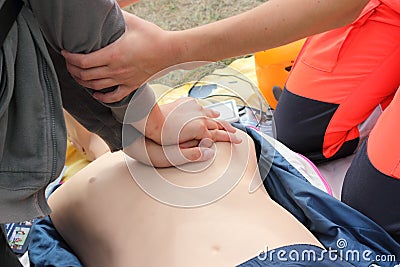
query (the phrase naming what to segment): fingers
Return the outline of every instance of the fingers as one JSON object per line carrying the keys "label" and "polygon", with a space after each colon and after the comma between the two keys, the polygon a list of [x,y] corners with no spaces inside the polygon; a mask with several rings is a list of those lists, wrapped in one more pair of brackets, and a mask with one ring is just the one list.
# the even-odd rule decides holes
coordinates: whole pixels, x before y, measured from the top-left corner
{"label": "fingers", "polygon": [[[216,142],[230,142],[235,144],[239,144],[243,141],[235,135],[236,131],[236,128],[232,126],[229,122],[223,121],[218,121],[213,119],[205,118],[201,118],[205,121],[205,125],[203,131],[199,130],[197,131],[198,135],[194,138],[198,140],[203,140],[206,138],[210,139]],[[183,141],[183,138],[178,139]],[[196,121],[193,122],[196,123]]]}
{"label": "fingers", "polygon": [[190,148],[198,146],[200,142],[197,140],[191,140],[189,141],[178,144],[180,145],[178,146],[182,149],[186,148]]}
{"label": "fingers", "polygon": [[220,120],[207,119],[206,121],[207,129],[210,130],[216,130],[214,129],[224,130],[231,133],[235,133],[236,132],[236,128],[234,127],[228,122]]}
{"label": "fingers", "polygon": [[91,53],[89,54],[77,54],[71,53],[65,50],[61,51],[61,53],[64,57],[68,63],[78,67],[82,69],[87,69],[91,68],[104,66],[109,64],[112,63],[107,61],[108,56],[105,55],[104,52],[107,52],[107,47],[104,48],[99,50]]}
{"label": "fingers", "polygon": [[[180,143],[186,142],[192,140],[201,140],[206,138],[210,139],[214,141],[219,141],[236,143],[240,143],[242,141],[235,136],[236,129],[228,122],[222,121],[218,121],[213,119],[207,118],[202,117],[194,120],[187,124],[181,129],[177,128],[172,131],[170,131],[163,136],[163,144],[173,144],[175,140],[179,140]],[[179,139],[168,139],[168,137],[175,136],[178,134],[179,135]]]}
{"label": "fingers", "polygon": [[170,164],[172,165],[170,166],[176,166],[181,165],[192,162],[201,162],[209,160],[213,158],[215,153],[213,149],[201,147],[183,148],[179,148],[179,151],[177,146],[170,146],[165,148],[165,156]]}
{"label": "fingers", "polygon": [[240,144],[242,141],[243,140],[236,135],[237,134],[232,133],[222,130],[211,130],[210,133],[210,139],[211,139],[216,142],[230,142],[234,144]]}
{"label": "fingers", "polygon": [[189,162],[197,162],[206,161],[212,159],[214,156],[215,152],[213,149],[200,147],[195,147],[193,148],[185,149],[181,149],[182,154],[188,163]]}
{"label": "fingers", "polygon": [[155,149],[152,145],[147,145],[147,157],[139,156],[135,158],[145,164],[163,168],[166,167],[177,166],[192,162],[201,162],[209,160],[213,158],[215,153],[213,149],[201,147],[182,148],[176,145],[169,146],[159,147]]}
{"label": "fingers", "polygon": [[[191,140],[200,140],[200,142],[199,146],[203,145],[204,143],[204,139],[208,139],[213,141],[214,142],[230,142],[234,144],[238,144],[242,142],[242,138],[241,140],[235,133],[237,129],[233,128],[233,131],[228,131],[226,128],[222,127],[215,127],[212,129],[205,129],[202,131],[198,131],[198,134]],[[191,141],[186,139],[186,133],[181,133],[179,140],[183,144],[185,148],[190,146],[191,145],[195,144],[195,142],[191,143],[190,144]],[[221,125],[218,122],[217,125]],[[206,146],[210,148],[210,145]],[[229,126],[232,126],[229,124],[228,122]]]}
{"label": "fingers", "polygon": [[[129,146],[124,148],[124,152],[128,155],[140,161],[145,164],[157,167],[168,167],[181,165],[192,162],[201,162],[209,160],[215,156],[215,152],[212,147],[214,142],[210,139],[204,139],[199,142],[194,140],[178,145],[161,146],[148,139],[143,137],[138,139],[132,144]],[[226,134],[233,135],[233,134],[218,130],[218,131],[214,133],[215,138],[219,140],[226,140],[230,139],[236,142],[234,136],[226,137]],[[220,137],[219,134],[223,134]]]}
{"label": "fingers", "polygon": [[69,72],[76,81],[83,86],[93,89],[98,90],[105,88],[111,87],[117,85],[127,85],[131,87],[139,87],[142,81],[134,78],[133,79],[135,71],[133,68],[119,68],[111,66],[103,66],[86,69],[81,68],[68,63],[67,64],[67,68]]}
{"label": "fingers", "polygon": [[109,78],[96,80],[88,80],[90,81],[83,80],[76,76],[73,76],[74,79],[81,85],[85,87],[90,88],[95,90],[99,90],[117,85],[119,84],[115,81]]}
{"label": "fingers", "polygon": [[214,142],[212,139],[206,138],[204,139],[203,139],[199,142],[198,146],[200,147],[211,148],[213,146]]}
{"label": "fingers", "polygon": [[71,75],[85,81],[100,79],[102,79],[110,77],[110,68],[106,66],[93,67],[86,69],[76,66],[67,62],[67,68]]}
{"label": "fingers", "polygon": [[203,107],[203,111],[204,115],[210,118],[218,118],[220,115],[221,114],[217,111],[212,109],[204,108]]}

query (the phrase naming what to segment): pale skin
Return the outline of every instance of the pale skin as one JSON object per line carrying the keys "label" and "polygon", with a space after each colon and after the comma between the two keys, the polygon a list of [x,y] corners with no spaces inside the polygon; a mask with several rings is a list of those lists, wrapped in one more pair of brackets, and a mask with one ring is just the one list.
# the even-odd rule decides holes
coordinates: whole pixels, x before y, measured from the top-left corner
{"label": "pale skin", "polygon": [[[210,148],[214,142],[222,141],[234,144],[240,144],[243,140],[235,134],[236,130],[233,126],[226,122],[213,120],[193,119],[199,116],[204,117],[204,114],[210,117],[219,115],[213,111],[204,108],[191,98],[182,98],[168,104],[160,105],[160,109],[165,117],[164,123],[158,122],[153,125],[158,125],[161,130],[158,143],[148,137],[143,136],[127,147],[123,148],[125,153],[139,161],[145,164],[157,167],[165,167],[181,165],[190,162],[205,161],[211,159],[214,155],[214,151]],[[176,127],[176,125],[186,125],[181,129]],[[186,134],[181,134],[186,131]],[[201,129],[199,125],[203,126]]]}
{"label": "pale skin", "polygon": [[[262,185],[254,193],[249,193],[249,185],[253,179],[261,183],[252,140],[242,132],[237,133],[244,141],[236,146],[226,142],[216,143],[217,151],[216,158],[206,169],[196,172],[187,172],[174,168],[154,169],[129,159],[125,161],[123,153],[106,154],[84,169],[58,189],[49,197],[49,204],[53,210],[51,217],[55,226],[85,266],[235,266],[257,256],[264,249],[270,250],[293,244],[311,244],[322,248],[319,241],[300,223],[290,214],[271,199]],[[159,178],[183,187],[200,187],[211,183],[218,178],[239,179],[234,187],[218,200],[196,208],[184,208],[164,204],[142,190],[132,177],[142,176],[152,180],[155,173],[160,174]],[[235,174],[225,177],[227,168]],[[129,172],[128,165],[134,172]]]}
{"label": "pale skin", "polygon": [[169,104],[159,105],[155,104],[150,114],[141,120],[131,124],[148,138],[159,144],[167,145],[180,144],[190,141],[195,140],[199,141],[206,138],[216,141],[224,141],[237,143],[241,141],[234,134],[237,130],[227,122],[214,120],[218,118],[219,112],[210,109],[204,108],[192,98],[187,97],[179,99]]}
{"label": "pale skin", "polygon": [[[203,107],[192,98],[182,98],[168,104],[160,105],[155,103],[149,114],[142,119],[130,124],[143,134],[143,138],[139,138],[124,151],[130,155],[144,163],[160,167],[174,166],[193,161],[204,161],[210,159],[213,155],[213,151],[205,147],[200,147],[199,144],[203,140],[230,142],[237,144],[243,141],[235,135],[236,130],[233,126],[226,122],[217,120],[219,112],[209,109]],[[157,150],[161,159],[150,161],[143,158],[141,152],[144,146],[148,147],[152,151]],[[159,145],[166,146],[166,150],[175,155],[168,160],[164,156],[164,151]]]}
{"label": "pale skin", "polygon": [[197,61],[215,61],[225,58],[252,53],[286,44],[299,39],[346,25],[355,20],[369,0],[356,0],[352,1],[344,0],[271,0],[255,8],[233,17],[195,28],[182,31],[169,31],[163,30],[153,24],[126,12],[124,14],[127,26],[127,31],[119,40],[105,48],[90,54],[85,55],[62,52],[67,61],[68,70],[79,83],[89,88],[98,89],[110,86],[119,85],[118,89],[111,93],[98,96],[102,101],[119,100],[138,87],[152,75],[169,66],[184,62]]}
{"label": "pale skin", "polygon": [[[208,130],[207,125],[203,125],[205,133],[198,133],[199,120],[196,121],[192,121],[187,126],[194,134],[187,139],[187,136],[181,137],[179,129],[169,129],[167,125],[164,130],[164,142],[173,144],[180,143],[179,145],[166,145],[162,146],[158,143],[149,138],[142,136],[128,146],[124,148],[124,152],[145,164],[157,167],[165,167],[181,165],[190,162],[199,162],[211,159],[214,155],[214,151],[210,148],[214,141],[224,141],[239,144],[242,140],[231,132],[236,131],[230,124],[223,122],[211,121],[214,123],[229,130]],[[88,160],[93,161],[110,150],[105,142],[97,135],[90,132],[71,116],[68,112],[64,111],[64,115],[69,139],[76,149],[85,155]],[[213,110],[205,110],[192,99],[188,98],[183,98],[168,104],[161,105],[160,108],[165,114],[167,120],[180,118],[187,121],[202,112],[213,114]],[[185,116],[175,116],[175,113],[181,113]],[[202,138],[208,134],[209,138]],[[149,157],[145,156],[148,152]],[[184,124],[183,120],[180,124]],[[159,139],[161,143],[161,135]]]}

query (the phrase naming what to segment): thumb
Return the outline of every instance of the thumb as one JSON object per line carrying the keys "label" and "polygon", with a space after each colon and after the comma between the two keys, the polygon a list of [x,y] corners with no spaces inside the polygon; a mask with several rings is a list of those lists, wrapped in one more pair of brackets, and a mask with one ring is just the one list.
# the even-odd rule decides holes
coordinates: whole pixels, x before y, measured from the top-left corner
{"label": "thumb", "polygon": [[106,47],[91,53],[87,54],[75,53],[71,53],[65,50],[62,50],[61,53],[62,55],[69,64],[76,66],[83,69],[87,69],[91,68],[104,66],[109,64],[108,60],[107,60],[110,56],[108,52],[108,50],[110,50],[109,46]]}

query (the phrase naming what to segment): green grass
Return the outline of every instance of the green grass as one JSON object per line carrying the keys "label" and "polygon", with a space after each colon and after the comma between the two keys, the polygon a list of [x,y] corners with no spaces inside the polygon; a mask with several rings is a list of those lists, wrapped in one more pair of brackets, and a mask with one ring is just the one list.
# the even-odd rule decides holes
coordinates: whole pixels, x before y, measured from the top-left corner
{"label": "green grass", "polygon": [[[203,1],[185,0],[142,0],[125,8],[127,11],[156,24],[162,28],[168,30],[181,30],[190,28],[209,23],[229,17],[253,8],[267,1],[268,0],[207,0]],[[236,58],[221,60],[225,64],[230,64]]]}

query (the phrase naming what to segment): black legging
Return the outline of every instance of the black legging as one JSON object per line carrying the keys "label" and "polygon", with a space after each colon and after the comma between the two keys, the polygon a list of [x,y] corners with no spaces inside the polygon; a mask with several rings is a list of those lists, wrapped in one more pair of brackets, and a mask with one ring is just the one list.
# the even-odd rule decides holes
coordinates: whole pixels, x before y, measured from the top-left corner
{"label": "black legging", "polygon": [[400,210],[397,208],[400,207],[400,180],[388,176],[378,171],[371,163],[367,154],[367,141],[365,140],[356,154],[352,164],[346,174],[343,186],[341,199],[345,203],[366,215],[384,228],[396,241],[400,243]]}

